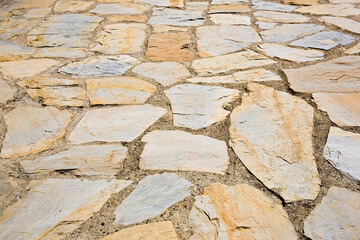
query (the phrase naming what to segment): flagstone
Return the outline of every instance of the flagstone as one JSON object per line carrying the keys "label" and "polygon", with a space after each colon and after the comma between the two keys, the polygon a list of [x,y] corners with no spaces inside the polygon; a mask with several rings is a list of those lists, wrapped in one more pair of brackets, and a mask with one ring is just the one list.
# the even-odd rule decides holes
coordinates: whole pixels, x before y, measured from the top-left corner
{"label": "flagstone", "polygon": [[156,6],[167,7],[171,7],[180,8],[184,7],[184,0],[139,0],[139,2]]}
{"label": "flagstone", "polygon": [[0,39],[9,40],[10,38],[24,34],[34,27],[36,26],[37,20],[33,19],[15,18],[7,18],[7,17],[3,19],[0,19]]}
{"label": "flagstone", "polygon": [[324,22],[327,24],[334,25],[345,30],[355,33],[360,34],[360,23],[351,19],[339,17],[324,16],[324,17],[319,18],[319,20]]}
{"label": "flagstone", "polygon": [[128,2],[115,2],[117,3],[101,4],[97,5],[94,9],[90,10],[90,13],[93,13],[103,15],[115,14],[132,15],[137,15],[142,14],[151,9],[151,7],[145,5]]}
{"label": "flagstone", "polygon": [[254,12],[254,14],[255,18],[259,21],[268,22],[289,23],[298,23],[309,22],[310,20],[310,18],[304,16],[299,14],[287,13],[282,12],[262,11],[258,11]]}
{"label": "flagstone", "polygon": [[8,85],[4,80],[0,80],[0,104],[4,104],[8,101],[12,100],[14,96],[15,92],[16,94],[16,89],[13,88]]}
{"label": "flagstone", "polygon": [[186,2],[186,10],[196,10],[203,11],[207,10],[209,3],[207,2]]}
{"label": "flagstone", "polygon": [[61,239],[68,233],[72,232],[88,219],[96,212],[100,210],[103,205],[110,198],[113,193],[116,193],[129,185],[132,181],[118,180],[114,179],[110,180],[95,180],[93,181],[81,179],[48,179],[44,180],[37,180],[31,181],[28,187],[31,189],[26,196],[7,209],[0,218],[0,238],[3,239]]}
{"label": "flagstone", "polygon": [[68,139],[70,143],[77,144],[100,141],[105,142],[118,142],[122,141],[127,142],[131,142],[145,131],[149,127],[165,114],[168,110],[147,104],[145,105],[122,106],[120,107],[104,108],[87,111],[70,135]]}
{"label": "flagstone", "polygon": [[45,108],[25,106],[19,106],[4,116],[5,122],[7,129],[0,157],[5,158],[13,158],[37,153],[50,148],[61,138],[64,136],[66,127],[70,122],[73,115],[66,111],[61,111],[53,107],[45,107]]}
{"label": "flagstone", "polygon": [[271,57],[275,57],[295,62],[301,62],[316,61],[324,59],[324,53],[321,51],[317,50],[313,50],[293,48],[283,45],[279,44],[263,43],[265,44],[258,45],[258,49],[265,53],[267,55]]}
{"label": "flagstone", "polygon": [[212,5],[209,9],[208,13],[245,13],[250,12],[250,8],[246,5]]}
{"label": "flagstone", "polygon": [[226,143],[216,139],[201,135],[196,135],[181,131],[154,131],[145,135],[142,139],[146,144],[140,159],[140,169],[182,171],[191,171],[210,172],[224,175],[229,163]]}
{"label": "flagstone", "polygon": [[353,37],[348,35],[333,31],[324,31],[326,32],[322,32],[309,36],[303,38],[295,41],[294,41],[288,45],[293,46],[298,46],[306,48],[312,48],[328,50],[339,45],[345,46],[353,42],[356,39]]}
{"label": "flagstone", "polygon": [[319,2],[319,0],[282,0],[283,3],[287,4],[302,5],[317,5]]}
{"label": "flagstone", "polygon": [[286,42],[297,39],[297,38],[316,33],[324,29],[324,26],[317,25],[313,24],[282,24],[284,25],[273,27],[275,28],[267,30],[260,32],[260,34],[264,41],[271,42]]}
{"label": "flagstone", "polygon": [[202,57],[217,56],[237,51],[249,46],[252,43],[257,42],[261,42],[262,40],[255,30],[249,26],[203,26],[196,29],[197,43],[198,52],[201,58]]}
{"label": "flagstone", "polygon": [[194,60],[192,66],[195,72],[202,76],[212,74],[224,73],[228,71],[237,69],[244,70],[253,67],[259,66],[263,66],[276,63],[276,62],[261,54],[259,54],[251,50],[241,51],[241,52],[207,58]]}
{"label": "flagstone", "polygon": [[306,220],[304,224],[304,234],[314,240],[331,239],[340,239],[349,240],[358,238],[360,231],[358,227],[360,224],[360,220],[359,216],[360,212],[360,204],[359,200],[360,196],[358,192],[351,191],[347,189],[334,186],[329,189],[327,194],[311,213]]}
{"label": "flagstone", "polygon": [[211,14],[209,17],[212,22],[217,25],[251,25],[251,20],[249,16],[247,15],[226,14],[225,14]]}
{"label": "flagstone", "polygon": [[358,44],[351,48],[345,51],[346,54],[353,54],[360,53],[360,43],[358,43]]}
{"label": "flagstone", "polygon": [[20,0],[22,1],[17,1],[12,8],[13,9],[21,9],[40,8],[44,8],[49,7],[54,4],[56,0]]}
{"label": "flagstone", "polygon": [[147,22],[147,17],[144,13],[143,15],[111,15],[107,16],[107,19],[111,22],[130,22],[143,23]]}
{"label": "flagstone", "polygon": [[54,47],[48,48],[42,48],[37,50],[37,51],[33,56],[37,58],[48,58],[46,57],[53,58],[51,57],[58,58],[56,57],[63,58],[82,58],[86,57],[87,53],[86,49],[82,48],[78,48],[60,47]]}
{"label": "flagstone", "polygon": [[170,26],[166,25],[152,25],[153,29],[152,33],[157,33],[174,32],[186,32],[188,31],[187,27]]}
{"label": "flagstone", "polygon": [[36,9],[31,9],[27,11],[24,15],[25,18],[42,18],[46,16],[51,13],[51,8],[34,8]]}
{"label": "flagstone", "polygon": [[28,58],[34,54],[35,50],[35,49],[28,47],[5,41],[0,41],[0,62],[9,61],[19,60]]}
{"label": "flagstone", "polygon": [[72,0],[61,0],[56,2],[54,9],[54,12],[77,12],[84,11],[91,7],[95,2],[94,1],[90,1]]}
{"label": "flagstone", "polygon": [[314,200],[317,196],[320,190],[320,180],[313,152],[312,136],[313,128],[313,115],[314,111],[312,107],[300,98],[259,84],[249,83],[247,87],[250,93],[242,98],[242,104],[234,109],[230,117],[231,121],[230,134],[231,138],[230,145],[249,171],[257,177],[263,184],[277,193],[287,202],[292,202],[300,200]]}
{"label": "flagstone", "polygon": [[304,13],[319,15],[323,15],[342,16],[356,16],[360,15],[360,9],[353,6],[355,5],[351,4],[338,4],[334,5],[328,4],[321,4],[317,5],[309,6],[297,8],[295,11],[297,12]]}
{"label": "flagstone", "polygon": [[192,11],[176,9],[164,8],[154,8],[153,10],[153,14],[148,23],[152,25],[158,24],[161,25],[184,26],[198,26],[203,24],[204,22],[203,11]]}
{"label": "flagstone", "polygon": [[156,174],[147,176],[140,181],[136,187],[124,201],[116,208],[115,212],[116,218],[114,224],[117,225],[126,225],[143,222],[143,221],[157,216],[164,212],[168,208],[181,201],[185,198],[191,196],[191,191],[196,189],[195,185],[174,173],[165,173],[161,174]]}
{"label": "flagstone", "polygon": [[3,201],[7,200],[7,199],[15,190],[17,186],[17,182],[11,177],[9,176],[4,172],[0,170],[0,204],[3,204]]}
{"label": "flagstone", "polygon": [[264,30],[273,29],[277,24],[278,23],[265,22],[257,21],[256,23],[260,29]]}
{"label": "flagstone", "polygon": [[287,12],[292,11],[298,7],[294,6],[293,6],[276,3],[272,2],[268,2],[259,0],[252,0],[252,8],[256,10],[263,10],[276,11]]}
{"label": "flagstone", "polygon": [[334,3],[338,4],[343,3],[360,3],[360,0],[330,0],[330,3]]}
{"label": "flagstone", "polygon": [[148,78],[157,82],[164,86],[168,86],[178,82],[182,80],[191,75],[187,68],[182,64],[175,62],[162,62],[158,63],[143,63],[136,66],[131,71],[142,77]]}
{"label": "flagstone", "polygon": [[212,4],[216,5],[223,4],[232,4],[245,3],[249,1],[247,0],[212,0],[211,3]]}
{"label": "flagstone", "polygon": [[189,216],[189,223],[194,229],[194,233],[190,238],[190,240],[206,239],[210,240],[223,239],[264,239],[295,240],[298,238],[293,226],[289,220],[286,212],[279,201],[274,200],[259,190],[247,184],[238,184],[234,186],[229,186],[218,183],[213,183],[204,190],[201,195],[195,197],[196,200]]}
{"label": "flagstone", "polygon": [[70,74],[79,77],[83,78],[87,77],[104,76],[120,76],[124,74],[128,70],[138,63],[140,63],[138,59],[131,57],[127,55],[118,55],[116,56],[101,56],[89,58],[83,60],[78,62],[69,63],[69,64],[59,69],[58,72],[64,74]]}
{"label": "flagstone", "polygon": [[174,123],[175,126],[184,127],[194,129],[198,129],[212,125],[225,119],[230,112],[224,109],[224,105],[236,99],[239,95],[239,91],[235,89],[231,89],[215,86],[204,86],[193,84],[184,84],[182,85],[177,85],[169,89],[164,91],[166,95],[170,100],[173,113]]}
{"label": "flagstone", "polygon": [[142,104],[152,95],[156,92],[156,86],[146,81],[142,80],[138,78],[130,77],[107,77],[109,78],[87,79],[85,80],[88,91],[88,96],[91,105],[119,104]]}

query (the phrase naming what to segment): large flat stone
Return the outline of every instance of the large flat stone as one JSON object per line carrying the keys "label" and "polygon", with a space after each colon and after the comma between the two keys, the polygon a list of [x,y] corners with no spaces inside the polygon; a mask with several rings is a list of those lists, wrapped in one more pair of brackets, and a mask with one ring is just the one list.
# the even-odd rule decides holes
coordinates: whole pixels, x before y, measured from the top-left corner
{"label": "large flat stone", "polygon": [[8,101],[13,99],[15,92],[16,94],[16,89],[13,88],[9,86],[10,85],[3,80],[0,80],[0,104],[4,104]]}
{"label": "large flat stone", "polygon": [[296,6],[293,6],[282,4],[271,2],[264,1],[258,0],[252,0],[252,8],[256,10],[276,11],[284,12],[288,12],[293,10],[297,8]]}
{"label": "large flat stone", "polygon": [[62,1],[57,1],[54,8],[54,12],[77,12],[84,11],[91,7],[95,2],[96,1],[90,1],[72,0],[60,0]]}
{"label": "large flat stone", "polygon": [[118,142],[120,141],[131,142],[145,131],[150,126],[166,113],[166,109],[152,106],[153,105],[146,105],[128,106],[105,108],[88,111],[84,116],[70,135],[68,139],[72,144],[78,144],[97,141],[108,142]]}
{"label": "large flat stone", "polygon": [[197,197],[189,216],[189,224],[194,228],[194,233],[189,240],[195,240],[206,239],[210,240],[223,239],[266,239],[289,240],[294,240],[298,239],[294,228],[289,220],[286,212],[280,202],[269,197],[259,190],[246,184],[238,184],[234,186],[229,186],[218,183],[213,183],[204,190],[201,195]]}
{"label": "large flat stone", "polygon": [[225,105],[238,98],[239,94],[239,91],[235,89],[231,89],[215,86],[204,86],[193,84],[184,84],[182,85],[177,85],[169,89],[164,91],[166,95],[170,100],[173,113],[174,125],[180,127],[184,127],[194,129],[198,129],[206,127],[219,122],[225,119],[230,112],[224,109],[224,105]]}
{"label": "large flat stone", "polygon": [[281,12],[265,11],[258,11],[254,12],[254,14],[255,18],[259,21],[268,22],[289,23],[298,23],[309,22],[310,20],[310,18],[304,16],[299,14],[285,13]]}
{"label": "large flat stone", "polygon": [[21,18],[9,17],[1,17],[0,22],[0,39],[2,39],[7,40],[12,38],[13,37],[18,36],[24,34],[34,27],[36,25],[37,21],[38,20]]}
{"label": "large flat stone", "polygon": [[324,16],[324,17],[319,18],[319,20],[324,22],[327,24],[334,25],[345,30],[355,33],[360,34],[360,23],[351,19],[339,17]]}
{"label": "large flat stone", "polygon": [[153,14],[148,23],[152,25],[157,24],[163,25],[182,26],[198,26],[203,24],[204,22],[203,11],[192,11],[176,9],[164,8],[154,8],[153,10]]}
{"label": "large flat stone", "polygon": [[128,2],[124,1],[126,2],[120,2],[105,4],[99,4],[89,12],[94,13],[102,15],[109,15],[107,14],[116,15],[137,15],[142,14],[151,9],[149,6],[145,6],[145,5]]}
{"label": "large flat stone", "polygon": [[0,40],[0,62],[9,61],[19,60],[28,58],[34,54],[35,50],[34,48],[27,47],[16,44],[9,42]]}
{"label": "large flat stone", "polygon": [[94,181],[78,179],[49,179],[45,180],[39,180],[31,181],[28,187],[31,189],[26,196],[7,209],[0,218],[0,239],[61,239],[67,234],[72,232],[88,219],[96,212],[100,210],[103,204],[110,198],[113,193],[116,193],[129,185],[132,181],[118,180],[98,180]]}
{"label": "large flat stone", "polygon": [[358,192],[354,192],[347,189],[334,186],[330,188],[326,196],[322,200],[322,202],[313,210],[304,223],[304,234],[314,240],[337,239],[350,240],[359,238],[360,232],[359,228],[360,224],[360,220],[359,216],[360,212],[360,195]]}
{"label": "large flat stone", "polygon": [[285,92],[277,91],[275,89],[252,83],[248,83],[248,87],[250,94],[242,98],[242,104],[234,109],[231,115],[231,122],[230,133],[231,137],[230,144],[237,155],[248,169],[266,186],[276,192],[283,197],[286,202],[290,202],[307,199],[314,200],[318,195],[320,188],[320,181],[313,153],[312,135],[313,129],[313,108],[302,99],[291,95]]}
{"label": "large flat stone", "polygon": [[139,0],[139,2],[156,6],[167,7],[173,7],[180,8],[184,7],[184,0]]}
{"label": "large flat stone", "polygon": [[295,10],[296,12],[312,14],[319,15],[324,15],[343,16],[356,16],[360,15],[360,9],[355,7],[353,4],[338,4],[334,5],[328,4],[318,4],[320,5],[315,5],[311,6],[301,7]]}
{"label": "large flat stone", "polygon": [[140,159],[140,168],[153,170],[157,169],[161,170],[184,171],[191,171],[210,172],[220,174],[224,174],[227,169],[229,162],[226,143],[216,139],[201,135],[196,135],[181,131],[154,131],[145,135],[142,139],[146,144]]}
{"label": "large flat stone", "polygon": [[191,195],[191,190],[196,189],[195,185],[194,185],[183,178],[174,173],[164,173],[162,174],[158,174],[147,176],[140,181],[134,191],[116,208],[115,212],[116,218],[114,224],[117,225],[127,225],[141,222],[150,218],[156,217],[162,213],[168,208],[181,201],[185,198]]}
{"label": "large flat stone", "polygon": [[209,17],[212,22],[217,25],[251,25],[251,20],[249,16],[245,15],[227,14],[211,14]]}
{"label": "large flat stone", "polygon": [[264,41],[271,42],[285,42],[293,40],[303,36],[308,35],[319,32],[320,30],[324,29],[324,26],[317,25],[313,24],[282,24],[284,25],[273,27],[275,28],[267,30],[260,32],[260,34]]}

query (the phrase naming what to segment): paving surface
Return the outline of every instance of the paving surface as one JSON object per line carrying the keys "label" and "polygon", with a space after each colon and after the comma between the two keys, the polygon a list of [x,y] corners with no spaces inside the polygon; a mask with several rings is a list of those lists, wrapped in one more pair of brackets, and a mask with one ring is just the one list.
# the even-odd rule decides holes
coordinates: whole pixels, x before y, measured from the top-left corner
{"label": "paving surface", "polygon": [[198,240],[275,239],[354,240],[360,237],[360,0],[352,0],[138,0],[17,0],[0,2],[0,240],[32,239],[125,239],[129,240],[182,239]]}

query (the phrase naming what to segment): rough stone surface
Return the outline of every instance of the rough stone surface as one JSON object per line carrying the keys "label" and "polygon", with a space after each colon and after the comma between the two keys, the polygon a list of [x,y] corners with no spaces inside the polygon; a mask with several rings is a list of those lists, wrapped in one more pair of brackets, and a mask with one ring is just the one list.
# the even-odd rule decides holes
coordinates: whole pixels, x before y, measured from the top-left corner
{"label": "rough stone surface", "polygon": [[282,2],[287,4],[302,5],[317,5],[319,2],[319,0],[283,0]]}
{"label": "rough stone surface", "polygon": [[245,166],[261,181],[269,188],[276,192],[283,197],[286,202],[291,202],[306,199],[315,199],[319,193],[320,187],[320,179],[317,171],[312,144],[313,118],[313,108],[304,101],[285,92],[276,91],[272,88],[252,83],[248,83],[248,88],[251,93],[247,96],[243,97],[241,105],[235,108],[231,115],[231,124],[230,131],[231,139],[230,144]]}
{"label": "rough stone surface", "polygon": [[282,4],[272,2],[268,2],[259,0],[252,0],[252,8],[256,10],[262,10],[273,11],[288,12],[293,10],[297,8],[296,6],[293,6]]}
{"label": "rough stone surface", "polygon": [[176,9],[164,8],[154,8],[153,10],[153,14],[148,23],[152,25],[157,24],[163,25],[182,26],[198,26],[203,24],[205,20],[204,19],[202,15],[204,11],[192,11]]}
{"label": "rough stone surface", "polygon": [[147,11],[151,9],[149,6],[128,2],[124,1],[126,2],[119,2],[108,4],[100,4],[90,11],[92,13],[100,14],[104,15],[111,14],[116,14],[135,15],[142,14]]}
{"label": "rough stone surface", "polygon": [[37,20],[29,19],[10,18],[0,19],[0,39],[7,40],[25,33],[30,29],[32,29],[35,25]]}
{"label": "rough stone surface", "polygon": [[187,171],[194,171],[209,172],[221,174],[225,174],[229,163],[229,158],[227,152],[227,147],[225,142],[216,139],[201,135],[193,135],[193,134],[181,131],[153,131],[144,136],[142,139],[146,144],[140,159],[140,168],[154,170],[154,169],[178,171],[178,170]]}
{"label": "rough stone surface", "polygon": [[57,0],[24,0],[22,1],[17,1],[13,7],[13,9],[23,9],[36,8],[40,8],[49,7]]}
{"label": "rough stone surface", "polygon": [[209,17],[212,22],[217,25],[251,25],[251,20],[249,16],[245,15],[227,14],[211,14]]}
{"label": "rough stone surface", "polygon": [[150,218],[158,216],[168,208],[178,202],[191,195],[191,190],[196,189],[195,185],[194,185],[183,178],[174,173],[164,173],[162,174],[158,174],[147,176],[140,181],[134,191],[116,208],[115,212],[116,218],[114,224],[119,225],[127,225],[141,222]]}
{"label": "rough stone surface", "polygon": [[360,34],[360,23],[351,19],[339,17],[324,16],[324,17],[319,18],[319,20],[331,25],[334,25],[345,30],[355,33]]}
{"label": "rough stone surface", "polygon": [[38,50],[34,55],[34,57],[42,58],[49,57],[53,57],[58,58],[56,57],[63,58],[84,58],[86,55],[86,50],[83,48],[78,48],[60,47],[52,47],[48,48],[44,48],[38,49]]}
{"label": "rough stone surface", "polygon": [[278,23],[265,22],[257,21],[256,23],[260,29],[264,30],[273,29],[277,24]]}
{"label": "rough stone surface", "polygon": [[207,2],[187,2],[186,5],[186,9],[189,10],[198,10],[202,11],[207,10],[209,3]]}
{"label": "rough stone surface", "polygon": [[320,4],[318,5],[308,6],[299,8],[295,10],[296,12],[313,14],[318,15],[324,15],[343,16],[356,16],[360,15],[360,9],[355,7],[351,4],[339,4],[335,5],[325,4]]}
{"label": "rough stone surface", "polygon": [[345,51],[345,53],[349,54],[353,54],[360,53],[360,43],[358,43],[358,44],[351,48]]}
{"label": "rough stone surface", "polygon": [[156,6],[167,7],[173,7],[180,8],[184,7],[184,0],[140,0],[141,3],[144,3]]}
{"label": "rough stone surface", "polygon": [[90,7],[95,3],[94,1],[90,1],[72,0],[64,0],[60,1],[57,1],[57,2],[54,8],[54,12],[77,12],[84,11]]}
{"label": "rough stone surface", "polygon": [[238,4],[234,5],[212,5],[209,9],[208,13],[245,13],[250,12],[250,8],[246,5]]}
{"label": "rough stone surface", "polygon": [[31,77],[35,76],[45,71],[50,68],[59,64],[60,62],[50,59],[40,58],[42,59],[21,60],[17,61],[5,62],[0,62],[0,70],[5,77],[9,79],[13,79]]}
{"label": "rough stone surface", "polygon": [[268,22],[288,23],[298,23],[309,22],[310,18],[304,16],[299,14],[285,13],[281,12],[263,11],[258,11],[254,13],[255,18],[259,21]]}
{"label": "rough stone surface", "polygon": [[0,41],[0,62],[9,61],[19,60],[28,58],[35,53],[35,49],[29,47],[25,47],[20,45],[5,41]]}
{"label": "rough stone surface", "polygon": [[37,8],[28,10],[24,16],[26,18],[42,18],[46,16],[51,12],[51,8],[47,8],[49,7],[45,8]]}
{"label": "rough stone surface", "polygon": [[3,201],[7,200],[8,197],[13,193],[14,193],[15,189],[17,186],[17,182],[11,177],[7,175],[7,174],[0,170],[0,204],[3,204]]}
{"label": "rough stone surface", "polygon": [[267,30],[260,32],[260,34],[264,41],[273,42],[285,42],[293,40],[300,37],[318,32],[324,28],[323,26],[312,24],[282,24],[284,25],[273,27],[275,28]]}
{"label": "rough stone surface", "polygon": [[16,93],[16,89],[13,88],[9,86],[10,85],[3,80],[0,80],[0,104],[4,104],[8,101],[13,99],[14,94]]}

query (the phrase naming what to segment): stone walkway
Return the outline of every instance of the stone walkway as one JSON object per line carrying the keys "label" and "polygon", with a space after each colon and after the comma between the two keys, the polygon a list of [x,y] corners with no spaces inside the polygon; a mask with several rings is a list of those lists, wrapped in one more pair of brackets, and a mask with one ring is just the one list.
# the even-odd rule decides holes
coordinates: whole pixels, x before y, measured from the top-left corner
{"label": "stone walkway", "polygon": [[33,239],[86,239],[166,240],[179,239],[202,240],[226,240],[249,239],[266,240],[319,239],[354,240],[360,237],[360,6],[359,0],[124,0],[16,0],[2,2],[0,16],[0,240]]}

